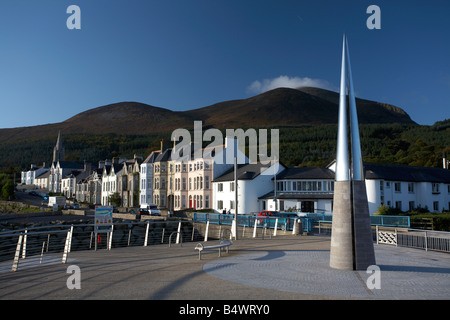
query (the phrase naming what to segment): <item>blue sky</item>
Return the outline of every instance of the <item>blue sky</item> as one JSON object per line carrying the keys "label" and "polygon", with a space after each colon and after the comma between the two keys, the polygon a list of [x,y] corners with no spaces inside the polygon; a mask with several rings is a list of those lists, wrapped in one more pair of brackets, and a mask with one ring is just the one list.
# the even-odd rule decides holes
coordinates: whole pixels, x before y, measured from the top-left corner
{"label": "blue sky", "polygon": [[[87,109],[122,101],[136,101],[173,110],[185,110],[202,107],[226,100],[248,98],[275,86],[315,85],[335,90],[339,88],[342,35],[345,31],[348,37],[355,91],[359,97],[392,104],[403,108],[417,123],[429,125],[450,117],[450,0],[419,1],[379,0],[328,1],[252,0],[42,0],[0,0],[0,104],[2,112],[0,128],[28,126],[59,122]],[[381,30],[370,30],[366,27],[367,7],[374,4],[381,8]],[[81,30],[68,30],[66,8],[77,4],[81,10]]]}

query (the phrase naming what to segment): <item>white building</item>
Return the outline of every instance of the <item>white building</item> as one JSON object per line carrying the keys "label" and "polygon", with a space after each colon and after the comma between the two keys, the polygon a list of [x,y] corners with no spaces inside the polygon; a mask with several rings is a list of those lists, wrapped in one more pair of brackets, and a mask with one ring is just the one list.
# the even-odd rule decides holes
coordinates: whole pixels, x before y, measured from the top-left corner
{"label": "white building", "polygon": [[119,189],[118,178],[123,168],[123,164],[116,163],[110,165],[106,165],[103,167],[102,182],[101,205],[110,205],[110,196],[115,193],[119,193]]}
{"label": "white building", "polygon": [[38,188],[48,190],[48,183],[50,172],[50,170],[49,170],[44,173],[36,177],[35,180],[34,185]]}
{"label": "white building", "polygon": [[382,204],[403,211],[410,211],[419,208],[426,208],[431,212],[440,212],[443,210],[450,210],[450,170],[435,168],[404,166],[386,164],[364,163],[365,170],[366,186],[369,205],[369,213],[374,214]]}
{"label": "white building", "polygon": [[[252,164],[242,164],[237,166],[238,204],[237,212],[240,214],[252,214],[260,211],[261,207],[258,202],[258,198],[274,190],[274,175],[278,174],[286,168],[282,165],[277,163],[275,164],[272,163],[264,165],[260,163]],[[225,212],[235,213],[235,171],[234,166],[213,181],[213,209],[217,212]]]}
{"label": "white building", "polygon": [[259,198],[260,206],[260,211],[264,210],[283,211],[295,211],[313,213],[315,212],[332,214],[334,187],[334,172],[326,168],[287,168],[276,176],[276,195],[273,190]]}
{"label": "white building", "polygon": [[45,164],[41,167],[37,167],[36,165],[32,164],[30,170],[24,171],[21,172],[21,183],[27,185],[31,185],[36,184],[36,183],[35,179],[45,173],[51,170],[49,169],[51,168],[47,168],[46,169]]}
{"label": "white building", "polygon": [[153,151],[143,162],[140,167],[140,203],[141,207],[147,207],[153,203],[153,165],[156,158],[159,154],[159,151]]}
{"label": "white building", "polygon": [[[248,214],[265,210],[311,212],[332,214],[333,208],[334,182],[334,162],[326,168],[286,168],[281,165],[276,178],[259,177],[252,165],[245,165],[239,166],[238,212]],[[370,214],[374,214],[382,204],[405,212],[420,208],[425,208],[432,212],[439,212],[443,210],[450,210],[450,170],[435,168],[416,167],[384,164],[365,163],[365,180]],[[213,189],[214,209],[219,212],[230,209],[234,214],[234,172],[231,170],[213,181]],[[273,188],[276,183],[276,194]]]}
{"label": "white building", "polygon": [[50,169],[50,173],[48,182],[49,188],[49,192],[58,193],[62,193],[62,179],[64,178],[73,171],[80,171],[84,170],[85,166],[84,162],[57,161],[52,163],[52,165]]}

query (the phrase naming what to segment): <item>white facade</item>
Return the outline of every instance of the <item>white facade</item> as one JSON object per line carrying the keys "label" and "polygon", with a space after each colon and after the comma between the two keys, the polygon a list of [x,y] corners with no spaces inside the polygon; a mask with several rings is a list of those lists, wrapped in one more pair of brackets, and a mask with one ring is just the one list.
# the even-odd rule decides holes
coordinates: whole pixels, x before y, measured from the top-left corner
{"label": "white facade", "polygon": [[[418,167],[383,164],[368,163],[364,164],[365,170],[365,181],[370,214],[377,212],[379,207],[384,204],[389,207],[398,209],[405,212],[419,208],[423,208],[427,209],[431,212],[440,212],[443,210],[450,210],[450,171],[445,169]],[[333,169],[333,165],[328,168]]]}
{"label": "white facade", "polygon": [[276,194],[272,191],[259,199],[260,205],[260,211],[267,210],[272,211],[292,211],[314,213],[324,213],[331,214],[332,212],[334,185],[334,174],[331,170],[324,168],[288,168],[277,175],[276,188]]}
{"label": "white facade", "polygon": [[117,164],[110,165],[106,165],[103,169],[102,182],[101,205],[110,205],[110,196],[115,193],[119,193],[118,177],[122,171],[123,165]]}
{"label": "white facade", "polygon": [[53,162],[50,169],[50,173],[48,182],[49,186],[49,191],[55,193],[61,193],[62,191],[61,187],[62,179],[64,178],[73,171],[79,170],[80,171],[85,169],[85,164],[80,162],[74,162],[59,161]]}
{"label": "white facade", "polygon": [[411,211],[418,208],[426,208],[431,212],[440,212],[444,210],[450,210],[450,183],[428,182],[394,181],[384,180],[378,180],[366,179],[366,184],[369,206],[369,212],[372,214],[378,211],[378,208],[383,204],[389,207],[395,208],[404,211]]}
{"label": "white facade", "polygon": [[36,183],[35,179],[46,172],[47,172],[51,169],[43,167],[39,168],[32,164],[30,170],[21,172],[21,183],[27,185],[31,185],[36,184]]}
{"label": "white facade", "polygon": [[158,151],[153,151],[144,161],[140,167],[140,203],[141,207],[146,207],[153,204],[153,174],[154,166],[153,164],[155,160],[159,153]]}
{"label": "white facade", "polygon": [[[273,190],[273,176],[284,170],[284,166],[277,164],[268,166],[264,166],[261,164],[250,164],[238,165],[238,206],[237,210],[238,214],[252,214],[260,211],[260,205],[257,199]],[[220,213],[224,211],[232,213],[235,213],[235,196],[234,167],[224,175],[213,181],[213,209]]]}

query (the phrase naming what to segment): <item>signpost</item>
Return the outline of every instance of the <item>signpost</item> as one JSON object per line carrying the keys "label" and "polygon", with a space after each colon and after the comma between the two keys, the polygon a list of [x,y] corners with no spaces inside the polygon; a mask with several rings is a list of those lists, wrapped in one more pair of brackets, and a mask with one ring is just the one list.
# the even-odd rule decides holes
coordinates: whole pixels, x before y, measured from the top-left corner
{"label": "signpost", "polygon": [[113,216],[112,218],[113,211],[113,207],[111,206],[96,206],[95,209],[95,220],[94,218],[95,224],[95,229],[94,227],[95,233],[95,250],[97,250],[98,234],[99,233],[110,233],[112,230],[112,226]]}

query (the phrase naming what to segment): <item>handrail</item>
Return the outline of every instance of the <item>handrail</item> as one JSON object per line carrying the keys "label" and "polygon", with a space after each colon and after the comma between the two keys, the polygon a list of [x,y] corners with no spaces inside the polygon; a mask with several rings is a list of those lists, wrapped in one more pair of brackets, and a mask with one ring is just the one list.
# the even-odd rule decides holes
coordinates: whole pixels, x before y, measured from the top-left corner
{"label": "handrail", "polygon": [[171,239],[173,234],[180,234],[180,240],[181,238],[180,246],[182,246],[183,239],[182,232],[180,231],[175,231],[171,233],[169,237],[169,249],[171,246]]}

